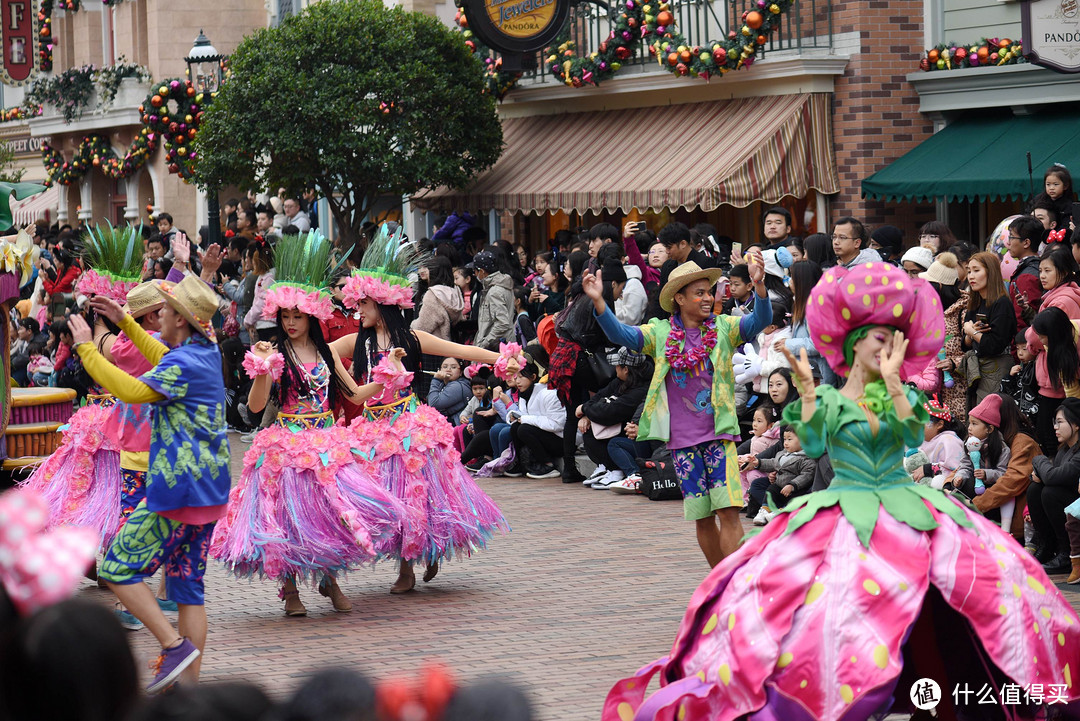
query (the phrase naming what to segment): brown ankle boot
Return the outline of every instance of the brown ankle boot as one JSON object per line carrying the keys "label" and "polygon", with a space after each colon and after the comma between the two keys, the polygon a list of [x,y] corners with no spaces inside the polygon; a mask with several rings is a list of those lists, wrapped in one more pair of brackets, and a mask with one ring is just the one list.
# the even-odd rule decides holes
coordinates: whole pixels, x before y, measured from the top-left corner
{"label": "brown ankle boot", "polygon": [[1075,585],[1080,583],[1080,556],[1073,556],[1070,558],[1071,564],[1071,573],[1065,583]]}
{"label": "brown ankle boot", "polygon": [[331,599],[335,612],[344,613],[352,612],[352,604],[343,593],[335,580],[331,579],[325,584],[320,586],[319,590],[320,594]]}

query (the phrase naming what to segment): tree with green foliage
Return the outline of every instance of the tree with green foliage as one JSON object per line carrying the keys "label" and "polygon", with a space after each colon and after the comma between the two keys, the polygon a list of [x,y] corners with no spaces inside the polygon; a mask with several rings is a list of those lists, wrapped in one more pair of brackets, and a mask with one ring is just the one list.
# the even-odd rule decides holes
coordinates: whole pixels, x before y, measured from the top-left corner
{"label": "tree with green foliage", "polygon": [[492,95],[483,93],[485,82],[481,68],[460,37],[432,16],[385,6],[377,0],[341,0],[317,3],[277,27],[257,31],[243,41],[228,61],[230,75],[206,111],[196,140],[196,181],[204,190],[232,184],[244,188],[285,188],[294,195],[311,186],[325,199],[348,244],[357,242],[366,215],[380,196],[399,197],[443,185],[462,187],[476,174],[494,165],[502,150],[502,133]]}

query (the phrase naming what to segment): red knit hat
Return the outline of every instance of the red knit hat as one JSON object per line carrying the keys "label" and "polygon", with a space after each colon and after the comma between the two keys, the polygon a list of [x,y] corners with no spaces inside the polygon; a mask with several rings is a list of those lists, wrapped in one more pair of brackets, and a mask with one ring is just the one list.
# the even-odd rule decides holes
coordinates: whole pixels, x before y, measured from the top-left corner
{"label": "red knit hat", "polygon": [[1001,408],[1002,400],[1001,396],[995,393],[987,396],[974,408],[970,411],[969,416],[974,417],[987,424],[996,428],[1000,428],[1001,420]]}

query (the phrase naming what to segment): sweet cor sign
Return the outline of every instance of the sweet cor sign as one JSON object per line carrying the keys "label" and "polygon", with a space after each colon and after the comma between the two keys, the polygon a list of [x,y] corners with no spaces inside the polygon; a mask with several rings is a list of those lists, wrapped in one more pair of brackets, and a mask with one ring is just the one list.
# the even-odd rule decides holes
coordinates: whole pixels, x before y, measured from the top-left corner
{"label": "sweet cor sign", "polygon": [[1022,3],[1022,24],[1024,53],[1029,61],[1061,72],[1074,73],[1080,72],[1080,8],[1077,0],[1029,0]]}

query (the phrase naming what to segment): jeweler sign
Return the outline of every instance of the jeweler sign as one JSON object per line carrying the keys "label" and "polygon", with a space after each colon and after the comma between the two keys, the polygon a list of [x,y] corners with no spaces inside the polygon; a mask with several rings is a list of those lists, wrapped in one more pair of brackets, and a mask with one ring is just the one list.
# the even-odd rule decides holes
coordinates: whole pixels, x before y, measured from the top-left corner
{"label": "jeweler sign", "polygon": [[1030,62],[1044,66],[1060,72],[1071,73],[1080,72],[1080,8],[1077,0],[1031,0],[1022,3],[1021,14],[1024,52]]}
{"label": "jeweler sign", "polygon": [[36,28],[37,6],[33,0],[0,0],[0,21],[2,29],[2,47],[3,59],[0,83],[11,85],[21,85],[29,80],[33,70],[37,52],[35,41],[37,33]]}
{"label": "jeweler sign", "polygon": [[464,6],[470,29],[487,45],[502,53],[528,53],[543,50],[559,32],[565,23],[570,9],[571,0],[465,0]]}

